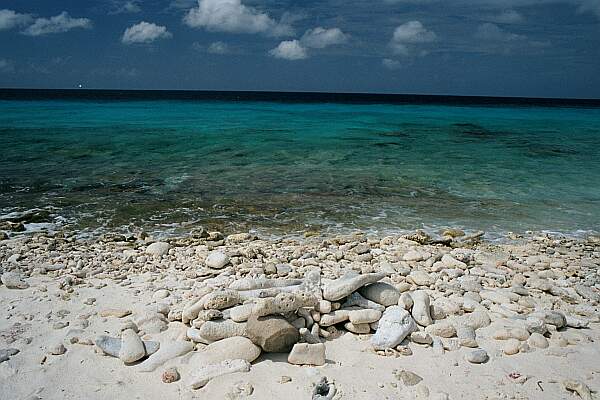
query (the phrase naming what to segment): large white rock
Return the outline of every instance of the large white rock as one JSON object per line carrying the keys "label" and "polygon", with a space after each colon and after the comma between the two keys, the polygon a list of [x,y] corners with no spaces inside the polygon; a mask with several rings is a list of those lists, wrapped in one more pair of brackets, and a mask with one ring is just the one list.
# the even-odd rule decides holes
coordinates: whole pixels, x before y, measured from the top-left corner
{"label": "large white rock", "polygon": [[415,322],[409,312],[400,306],[391,306],[386,309],[378,323],[378,329],[371,339],[371,342],[374,348],[381,350],[389,348],[393,348],[402,342],[406,336],[413,332],[416,328]]}
{"label": "large white rock", "polygon": [[415,291],[411,296],[413,300],[412,315],[415,320],[419,325],[423,326],[427,326],[433,323],[430,311],[430,299],[428,294],[424,291]]}
{"label": "large white rock", "polygon": [[2,274],[0,278],[1,282],[9,289],[25,289],[29,287],[29,284],[23,280],[21,276],[17,273],[13,272],[7,272]]}
{"label": "large white rock", "polygon": [[136,332],[132,329],[127,329],[122,332],[121,339],[121,347],[119,351],[119,359],[125,363],[132,363],[141,359],[146,355],[146,351],[143,342]]}
{"label": "large white rock", "polygon": [[162,256],[167,254],[170,248],[170,244],[163,242],[157,242],[150,244],[146,249],[146,253],[155,256]]}
{"label": "large white rock", "polygon": [[229,256],[221,251],[211,251],[206,258],[205,263],[207,267],[214,269],[221,269],[225,267],[230,261]]}

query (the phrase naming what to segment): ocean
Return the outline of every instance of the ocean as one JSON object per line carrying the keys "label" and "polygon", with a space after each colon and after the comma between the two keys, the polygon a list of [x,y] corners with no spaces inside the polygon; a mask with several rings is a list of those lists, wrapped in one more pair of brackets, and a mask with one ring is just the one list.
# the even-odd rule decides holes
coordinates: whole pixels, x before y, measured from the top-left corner
{"label": "ocean", "polygon": [[292,235],[308,231],[343,233],[358,230],[382,234],[422,228],[433,232],[448,227],[485,231],[493,237],[509,232],[548,231],[576,235],[600,230],[600,101],[539,99],[310,93],[53,90],[16,90],[0,89],[0,220],[18,220],[25,210],[41,209],[34,220],[25,220],[27,229],[68,229],[89,237],[107,232],[136,232],[142,229],[157,235],[180,235],[200,226],[229,233],[252,230],[265,234]]}

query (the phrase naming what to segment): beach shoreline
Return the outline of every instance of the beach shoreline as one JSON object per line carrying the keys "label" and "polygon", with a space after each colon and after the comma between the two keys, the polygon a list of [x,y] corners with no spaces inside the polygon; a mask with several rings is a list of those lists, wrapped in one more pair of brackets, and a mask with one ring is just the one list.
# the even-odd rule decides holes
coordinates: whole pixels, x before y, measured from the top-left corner
{"label": "beach shoreline", "polygon": [[[465,235],[461,230],[446,230],[445,235],[431,236],[420,230],[407,235],[378,237],[358,232],[350,235],[321,236],[314,232],[303,238],[262,238],[250,233],[224,234],[197,229],[187,236],[159,241],[144,234],[128,237],[116,234],[94,239],[78,239],[74,233],[34,233],[0,240],[1,273],[0,306],[8,312],[0,322],[0,376],[3,381],[0,397],[13,399],[106,398],[194,398],[267,399],[285,396],[314,399],[314,385],[326,376],[334,399],[430,398],[439,399],[565,399],[578,389],[584,399],[588,390],[600,390],[597,342],[600,338],[599,297],[600,238],[592,236],[582,239],[536,235],[506,237],[502,243],[487,241],[482,234]],[[305,303],[261,313],[297,330],[292,341],[306,343],[297,348],[323,353],[324,360],[296,349],[274,354],[250,327],[258,308],[301,293]],[[159,342],[157,354],[140,354],[134,363],[123,363],[124,354],[107,355],[107,342],[122,349],[130,336],[143,339],[146,347]],[[416,322],[404,339],[381,346],[378,341],[395,311]],[[362,280],[346,289],[342,277]],[[290,360],[299,364],[324,362],[323,366],[293,365]],[[402,331],[402,323],[394,322],[392,332]]]}

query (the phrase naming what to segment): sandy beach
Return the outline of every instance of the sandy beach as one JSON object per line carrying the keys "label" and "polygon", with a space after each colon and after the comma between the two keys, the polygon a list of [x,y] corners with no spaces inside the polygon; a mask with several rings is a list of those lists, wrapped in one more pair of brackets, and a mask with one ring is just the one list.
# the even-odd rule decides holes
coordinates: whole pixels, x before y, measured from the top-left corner
{"label": "sandy beach", "polygon": [[136,236],[106,235],[96,240],[85,240],[59,233],[15,236],[0,241],[2,284],[0,288],[0,398],[5,399],[222,399],[570,399],[593,399],[600,388],[600,319],[598,315],[600,242],[599,238],[573,239],[545,235],[509,236],[501,242],[489,242],[479,236],[451,229],[434,238],[422,232],[401,236],[374,237],[359,233],[347,236],[264,239],[245,233],[229,235],[198,230],[192,235],[161,242],[141,234]]}

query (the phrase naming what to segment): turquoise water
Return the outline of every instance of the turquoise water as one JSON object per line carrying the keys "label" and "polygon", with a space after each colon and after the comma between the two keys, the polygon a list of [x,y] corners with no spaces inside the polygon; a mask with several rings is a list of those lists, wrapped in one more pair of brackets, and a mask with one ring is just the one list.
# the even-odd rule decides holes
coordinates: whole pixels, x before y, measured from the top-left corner
{"label": "turquoise water", "polygon": [[328,232],[361,229],[380,232],[419,228],[434,229],[450,226],[500,233],[508,231],[546,230],[570,233],[599,229],[600,221],[600,108],[382,104],[288,103],[257,101],[179,101],[1,100],[0,109],[0,214],[42,207],[52,211],[47,222],[86,232],[149,230],[180,234],[199,224],[228,232],[249,229],[290,234],[308,229]]}

